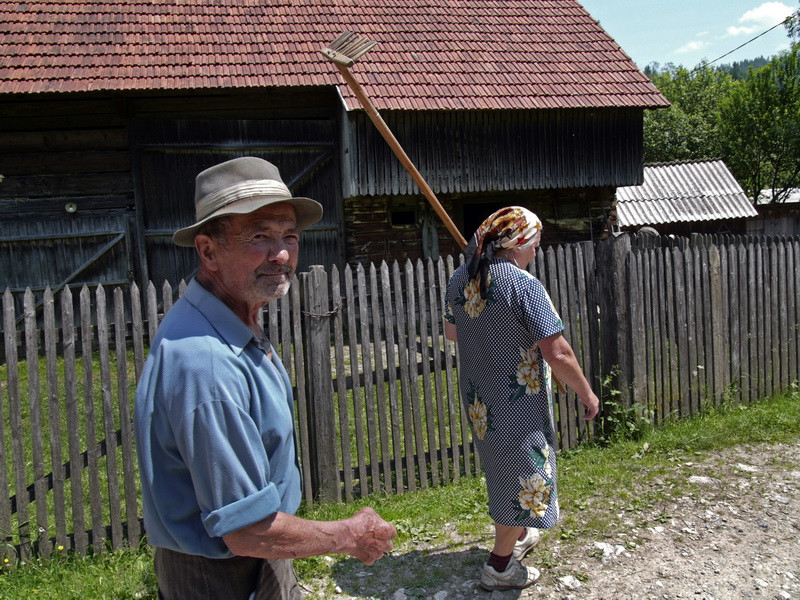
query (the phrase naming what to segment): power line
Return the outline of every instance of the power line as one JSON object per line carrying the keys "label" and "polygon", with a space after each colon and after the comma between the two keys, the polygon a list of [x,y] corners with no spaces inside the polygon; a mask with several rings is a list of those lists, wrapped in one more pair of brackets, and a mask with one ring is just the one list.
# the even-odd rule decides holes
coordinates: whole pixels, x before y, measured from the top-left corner
{"label": "power line", "polygon": [[700,63],[693,71],[712,64],[716,62],[738,50],[780,26],[785,25],[789,22],[793,15],[789,15],[787,18],[747,41],[730,51],[711,61]]}

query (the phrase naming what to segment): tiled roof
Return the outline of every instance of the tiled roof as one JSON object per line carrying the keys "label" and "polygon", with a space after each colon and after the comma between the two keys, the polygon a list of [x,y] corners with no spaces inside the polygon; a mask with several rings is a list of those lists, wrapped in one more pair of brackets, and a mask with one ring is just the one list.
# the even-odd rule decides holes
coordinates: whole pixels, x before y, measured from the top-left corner
{"label": "tiled roof", "polygon": [[0,0],[0,93],[66,92],[338,85],[349,109],[360,107],[336,69],[319,51],[344,31],[354,31],[378,43],[350,69],[379,109],[522,109],[588,107],[666,107],[667,101],[583,7],[575,0],[29,0]]}
{"label": "tiled roof", "polygon": [[706,221],[757,216],[757,212],[739,184],[721,160],[650,165],[644,166],[644,184],[636,186],[619,187],[616,191],[616,208],[618,224],[622,227],[680,222]]}

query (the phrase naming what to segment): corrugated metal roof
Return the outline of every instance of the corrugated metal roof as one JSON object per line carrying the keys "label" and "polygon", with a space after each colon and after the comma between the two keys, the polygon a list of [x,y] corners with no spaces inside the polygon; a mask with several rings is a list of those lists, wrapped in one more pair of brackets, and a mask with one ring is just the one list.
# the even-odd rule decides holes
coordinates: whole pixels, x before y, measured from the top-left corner
{"label": "corrugated metal roof", "polygon": [[644,166],[644,181],[642,185],[616,188],[616,208],[618,224],[622,227],[679,222],[704,221],[757,216],[757,212],[741,187],[721,160],[651,165]]}
{"label": "corrugated metal roof", "polygon": [[318,51],[347,29],[379,42],[351,69],[379,109],[519,109],[622,106],[652,108],[666,106],[668,102],[588,12],[576,0],[226,0],[3,0],[0,4],[0,93],[23,93],[338,85],[349,109],[360,107],[334,67]]}

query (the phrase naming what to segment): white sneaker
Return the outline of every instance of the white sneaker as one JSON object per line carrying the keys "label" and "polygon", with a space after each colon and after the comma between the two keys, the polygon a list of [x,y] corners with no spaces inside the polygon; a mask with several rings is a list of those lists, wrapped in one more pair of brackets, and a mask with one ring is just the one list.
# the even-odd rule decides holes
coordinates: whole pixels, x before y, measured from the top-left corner
{"label": "white sneaker", "polygon": [[516,589],[526,588],[531,585],[539,578],[540,574],[538,570],[532,567],[527,567],[523,565],[517,560],[512,558],[504,571],[499,573],[492,567],[488,563],[484,564],[480,580],[480,586],[484,589],[488,591]]}
{"label": "white sneaker", "polygon": [[518,560],[522,560],[539,541],[541,536],[539,529],[529,527],[526,531],[526,535],[523,539],[516,542],[513,550],[512,557]]}

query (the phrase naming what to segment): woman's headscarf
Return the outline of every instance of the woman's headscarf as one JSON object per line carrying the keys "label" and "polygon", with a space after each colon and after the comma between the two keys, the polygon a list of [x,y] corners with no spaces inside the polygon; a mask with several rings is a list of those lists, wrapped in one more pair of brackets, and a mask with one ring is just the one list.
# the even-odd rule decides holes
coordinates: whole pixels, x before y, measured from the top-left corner
{"label": "woman's headscarf", "polygon": [[536,215],[524,207],[512,206],[500,209],[484,220],[475,233],[467,248],[467,253],[474,245],[474,252],[471,257],[467,257],[469,278],[474,280],[477,276],[481,298],[486,299],[487,295],[488,269],[496,249],[511,249],[528,245],[535,242],[541,235],[542,223]]}

